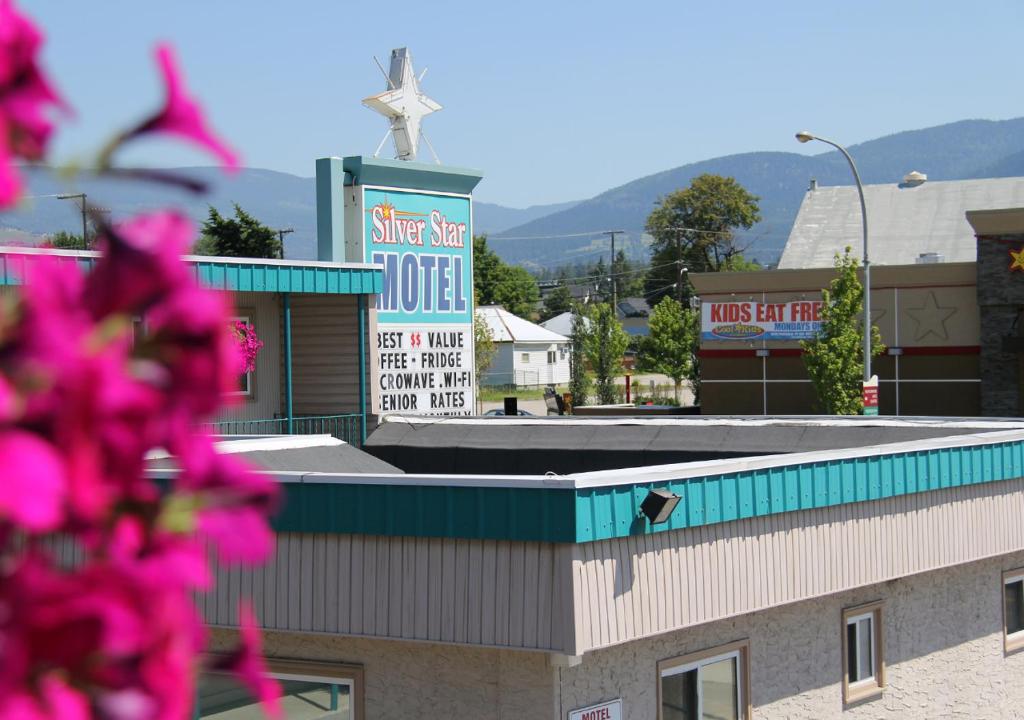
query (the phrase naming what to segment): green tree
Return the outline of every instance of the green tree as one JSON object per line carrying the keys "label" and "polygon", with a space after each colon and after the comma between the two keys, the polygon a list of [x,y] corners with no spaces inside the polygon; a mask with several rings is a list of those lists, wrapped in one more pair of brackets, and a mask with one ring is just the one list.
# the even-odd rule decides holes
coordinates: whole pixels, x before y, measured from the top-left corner
{"label": "green tree", "polygon": [[599,404],[611,404],[616,401],[615,378],[623,372],[623,355],[629,343],[629,336],[622,328],[609,304],[602,303],[595,306],[591,316],[591,326],[586,347],[586,357],[593,371],[596,390]]}
{"label": "green tree", "polygon": [[683,308],[673,297],[665,297],[654,307],[649,320],[649,335],[641,340],[638,358],[638,370],[663,374],[673,380],[676,405],[681,404],[681,388],[683,380],[689,380],[696,396],[699,379],[694,372],[697,367],[697,353],[699,346],[699,320],[696,312]]}
{"label": "green tree", "polygon": [[568,286],[563,278],[561,278],[555,288],[554,287],[544,300],[544,305],[540,316],[540,320],[544,321],[571,310],[573,302],[572,296]]}
{"label": "green tree", "polygon": [[536,318],[536,307],[540,299],[540,294],[536,279],[523,267],[505,264],[487,245],[486,236],[479,236],[473,238],[474,266],[474,287],[482,305],[500,305],[513,314],[528,319]]}
{"label": "green tree", "polygon": [[737,264],[741,249],[736,243],[734,231],[739,228],[748,229],[761,220],[757,196],[752,195],[733,178],[710,174],[703,174],[693,179],[689,187],[663,197],[647,219],[646,230],[653,237],[651,263],[646,282],[647,294],[652,303],[673,292],[678,300],[685,303],[693,292],[681,282],[681,268],[685,267],[692,272],[716,272],[730,269]]}
{"label": "green tree", "polygon": [[235,213],[235,218],[225,218],[214,207],[210,206],[207,220],[203,223],[200,239],[194,249],[194,253],[230,257],[257,258],[280,258],[282,248],[278,233],[245,211],[237,203],[233,205]]}
{"label": "green tree", "polygon": [[482,379],[493,362],[496,353],[496,349],[492,333],[488,324],[479,313],[474,313],[474,350],[475,374],[478,399]]}
{"label": "green tree", "polygon": [[[76,234],[65,231],[59,231],[47,237],[43,246],[58,249],[79,250],[86,249],[83,245],[81,235]],[[94,237],[90,239],[88,250],[95,246]]]}
{"label": "green tree", "polygon": [[575,306],[573,312],[570,340],[570,376],[569,391],[572,397],[573,406],[586,404],[590,393],[590,379],[587,373],[586,362],[586,350],[589,339],[588,319],[581,306]]}
{"label": "green tree", "polygon": [[642,297],[645,293],[645,279],[646,271],[628,259],[624,251],[620,249],[617,253],[612,266],[611,273],[616,282],[618,298],[635,297]]}
{"label": "green tree", "polygon": [[[863,287],[857,275],[858,262],[847,246],[843,256],[836,254],[834,264],[837,274],[827,289],[822,289],[821,330],[815,339],[801,342],[804,364],[814,387],[819,405],[825,414],[846,415],[860,414],[862,407],[861,385],[864,367],[862,323],[863,307]],[[872,357],[885,351],[877,326],[872,325]]]}

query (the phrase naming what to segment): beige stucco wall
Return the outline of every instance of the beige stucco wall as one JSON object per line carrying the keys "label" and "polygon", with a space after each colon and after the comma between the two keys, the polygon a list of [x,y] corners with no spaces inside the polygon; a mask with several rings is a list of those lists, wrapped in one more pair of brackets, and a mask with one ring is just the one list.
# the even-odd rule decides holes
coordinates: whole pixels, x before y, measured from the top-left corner
{"label": "beige stucco wall", "polygon": [[[749,639],[754,718],[929,718],[942,717],[1007,718],[1024,716],[1024,651],[1005,656],[1002,649],[1001,571],[1024,566],[1024,551],[706,624],[587,653],[576,667],[553,667],[545,653],[309,634],[266,632],[265,651],[271,657],[354,663],[364,665],[367,718],[379,719],[418,717],[491,719],[520,718],[565,718],[569,710],[620,696],[623,700],[624,719],[650,720],[656,716],[656,667],[658,660],[696,652],[740,639]],[[879,599],[883,600],[887,688],[881,697],[845,709],[841,702],[841,609]],[[214,649],[224,649],[231,644],[232,630],[214,629]]]}
{"label": "beige stucco wall", "polygon": [[[492,720],[558,717],[554,689],[557,671],[550,666],[545,653],[502,650],[465,646],[352,638],[320,634],[303,634],[266,631],[264,635],[264,652],[267,657],[359,664],[364,667],[366,720],[407,720],[411,717]],[[211,650],[227,650],[233,645],[235,633],[229,630],[212,629]]]}
{"label": "beige stucco wall", "polygon": [[[941,717],[1006,718],[1024,716],[1024,652],[1004,657],[1002,645],[1001,571],[1024,566],[1024,552],[997,558],[941,570],[708,624],[585,654],[579,667],[563,669],[560,686],[562,707],[569,709],[616,697],[623,697],[624,719],[649,720],[656,716],[656,661],[695,652],[745,638],[750,640],[752,698],[755,718],[934,718]],[[883,600],[887,686],[881,697],[843,710],[841,689],[841,609],[879,599]]]}

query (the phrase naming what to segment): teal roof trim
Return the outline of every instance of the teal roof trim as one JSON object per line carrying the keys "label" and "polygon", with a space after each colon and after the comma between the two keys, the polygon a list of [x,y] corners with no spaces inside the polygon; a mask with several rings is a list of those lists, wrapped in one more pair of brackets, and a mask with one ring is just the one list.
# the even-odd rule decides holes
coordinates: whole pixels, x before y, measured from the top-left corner
{"label": "teal roof trim", "polygon": [[540,489],[399,485],[365,485],[313,483],[286,483],[284,507],[273,522],[275,530],[310,533],[349,533],[400,536],[443,537],[525,541],[574,542],[573,514],[576,497],[571,489]]}
{"label": "teal roof trim", "polygon": [[[945,448],[916,452],[848,458],[671,481],[576,490],[576,542],[586,542],[680,529],[799,510],[815,509],[930,491],[944,488],[1014,479],[1024,476],[1024,441],[998,444]],[[652,528],[640,514],[640,505],[650,489],[666,488],[682,498],[667,522]]]}
{"label": "teal roof trim", "polygon": [[[798,463],[748,471],[639,483],[627,483],[596,487],[547,487],[416,484],[415,476],[403,476],[394,483],[360,483],[355,475],[342,482],[318,481],[314,475],[284,484],[286,502],[274,525],[279,531],[320,532],[578,543],[655,533],[800,510],[816,509],[968,485],[1024,478],[1024,440]],[[640,512],[640,506],[650,489],[666,487],[682,498],[667,523],[652,528]]]}
{"label": "teal roof trim", "polygon": [[345,185],[372,185],[426,191],[454,193],[470,195],[482,178],[481,171],[463,168],[360,156],[351,156],[343,158],[343,169],[347,175]]}
{"label": "teal roof trim", "polygon": [[[376,294],[382,291],[382,270],[375,266],[367,265],[303,262],[244,260],[221,258],[200,259],[190,256],[187,261],[193,268],[196,279],[202,284],[214,289],[248,292],[335,294]],[[6,252],[0,251],[0,285],[20,285],[30,259],[44,255],[51,255],[75,263],[85,272],[89,272],[98,258],[95,253]]]}
{"label": "teal roof trim", "polygon": [[229,261],[207,260],[191,262],[200,283],[215,289],[249,292],[281,292],[327,294],[376,294],[382,290],[382,269],[370,266],[360,267],[302,264],[289,265],[253,263],[239,264]]}

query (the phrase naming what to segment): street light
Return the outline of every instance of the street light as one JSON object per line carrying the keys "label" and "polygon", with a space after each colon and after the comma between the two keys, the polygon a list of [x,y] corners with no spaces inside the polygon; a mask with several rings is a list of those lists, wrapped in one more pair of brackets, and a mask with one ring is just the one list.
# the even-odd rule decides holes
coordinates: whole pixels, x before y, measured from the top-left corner
{"label": "street light", "polygon": [[863,234],[864,299],[863,338],[863,352],[864,356],[863,371],[863,378],[865,382],[871,380],[871,351],[872,329],[870,317],[870,266],[868,248],[868,223],[864,193],[860,177],[854,161],[846,149],[834,141],[814,135],[807,131],[801,131],[796,134],[796,139],[802,143],[816,140],[832,146],[840,151],[846,159],[852,171],[858,191],[861,209]]}
{"label": "street light", "polygon": [[82,233],[82,239],[83,249],[88,249],[87,236],[87,210],[86,199],[87,195],[84,193],[66,194],[59,194],[55,197],[60,200],[79,199],[81,202]]}

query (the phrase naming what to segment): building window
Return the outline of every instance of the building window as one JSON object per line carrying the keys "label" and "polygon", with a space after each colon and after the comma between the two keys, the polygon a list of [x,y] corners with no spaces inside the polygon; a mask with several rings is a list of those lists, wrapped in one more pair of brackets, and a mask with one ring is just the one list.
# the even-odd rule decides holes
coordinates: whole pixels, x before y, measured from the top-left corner
{"label": "building window", "polygon": [[[238,378],[238,389],[229,394],[236,395],[253,396],[253,381],[254,371],[239,374]],[[231,324],[233,328],[235,320],[248,324],[252,323],[254,327],[256,323],[253,323],[248,315],[240,315],[231,317]]]}
{"label": "building window", "polygon": [[1024,569],[1020,569],[1003,573],[1004,649],[1009,652],[1024,648]]}
{"label": "building window", "polygon": [[[270,675],[279,681],[283,716],[293,720],[362,720],[364,716],[362,705],[362,667],[292,661],[276,661],[268,659]],[[197,693],[198,708],[192,717],[216,720],[244,720],[264,718],[260,704],[231,676],[220,673],[206,673],[200,676]]]}
{"label": "building window", "polygon": [[884,670],[882,620],[882,607],[880,602],[845,609],[842,616],[843,674],[844,702],[850,703],[880,694],[884,685]]}
{"label": "building window", "polygon": [[661,661],[658,665],[658,720],[700,720],[706,718],[726,720],[745,720],[749,717],[748,654],[748,641],[741,641],[685,656]]}
{"label": "building window", "polygon": [[528,364],[530,361],[530,354],[525,352],[521,354],[521,363]]}
{"label": "building window", "polygon": [[547,353],[547,364],[555,364],[557,360],[556,351],[550,350]]}

